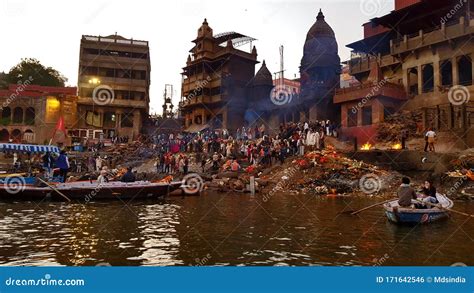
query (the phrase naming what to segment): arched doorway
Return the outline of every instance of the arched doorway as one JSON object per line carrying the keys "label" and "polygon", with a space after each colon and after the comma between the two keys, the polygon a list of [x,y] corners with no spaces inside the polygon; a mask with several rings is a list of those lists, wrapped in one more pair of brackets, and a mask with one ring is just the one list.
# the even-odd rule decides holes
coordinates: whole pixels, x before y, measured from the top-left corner
{"label": "arched doorway", "polygon": [[0,142],[8,142],[10,137],[9,133],[7,129],[2,129],[0,132]]}
{"label": "arched doorway", "polygon": [[32,130],[28,129],[24,132],[23,136],[23,140],[28,143],[33,143],[34,141],[34,132]]}
{"label": "arched doorway", "polygon": [[11,134],[11,138],[14,143],[21,143],[22,135],[21,131],[18,129],[14,129]]}
{"label": "arched doorway", "polygon": [[23,109],[20,107],[15,107],[13,113],[13,123],[16,124],[22,124],[23,122]]}

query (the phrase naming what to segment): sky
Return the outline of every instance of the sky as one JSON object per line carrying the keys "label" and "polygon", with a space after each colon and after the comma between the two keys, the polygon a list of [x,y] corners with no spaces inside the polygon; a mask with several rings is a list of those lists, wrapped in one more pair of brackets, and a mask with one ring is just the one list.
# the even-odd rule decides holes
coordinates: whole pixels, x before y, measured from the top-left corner
{"label": "sky", "polygon": [[[173,100],[176,105],[180,98],[181,69],[185,65],[189,50],[205,17],[215,34],[222,32],[235,31],[258,39],[253,43],[257,48],[259,61],[265,60],[270,72],[279,71],[279,46],[284,45],[285,77],[291,78],[298,74],[306,34],[314,22],[320,7],[324,13],[326,22],[333,28],[339,47],[339,55],[343,61],[350,58],[350,49],[344,46],[363,38],[362,24],[374,17],[383,15],[394,9],[394,0],[266,0],[240,0],[236,1],[224,0],[128,0],[0,0],[0,71],[7,71],[22,59],[29,57],[38,59],[43,65],[55,68],[68,78],[67,86],[76,86],[77,82],[80,39],[82,35],[97,35],[106,36],[116,33],[124,37],[149,41],[151,64],[150,108],[152,113],[159,112],[163,103],[163,92],[165,84],[171,84],[175,87]],[[240,49],[249,51],[250,45],[244,45]]]}

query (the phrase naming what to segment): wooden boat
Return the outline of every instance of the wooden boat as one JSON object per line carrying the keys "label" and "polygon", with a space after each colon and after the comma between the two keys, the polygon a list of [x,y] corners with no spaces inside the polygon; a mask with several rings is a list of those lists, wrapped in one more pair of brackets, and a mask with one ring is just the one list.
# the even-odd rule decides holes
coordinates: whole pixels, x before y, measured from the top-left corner
{"label": "wooden boat", "polygon": [[[398,199],[390,202],[383,205],[384,210],[386,215],[390,221],[399,224],[422,224],[429,223],[445,218],[449,217],[449,211],[435,207],[425,209],[421,209],[400,207],[398,203]],[[447,209],[452,208],[454,202],[446,196],[442,194],[437,193],[438,204]]]}
{"label": "wooden boat", "polygon": [[[164,182],[153,183],[148,181],[139,181],[127,183],[123,182],[110,182],[99,184],[96,182],[82,181],[72,182],[55,184],[53,187],[70,199],[86,202],[98,200],[135,199],[141,199],[156,198],[167,195],[173,191],[179,189],[182,185],[182,181]],[[0,199],[19,200],[41,200],[45,199],[60,200],[64,200],[64,198],[50,187],[37,187],[19,182],[11,182],[7,184],[0,185]]]}

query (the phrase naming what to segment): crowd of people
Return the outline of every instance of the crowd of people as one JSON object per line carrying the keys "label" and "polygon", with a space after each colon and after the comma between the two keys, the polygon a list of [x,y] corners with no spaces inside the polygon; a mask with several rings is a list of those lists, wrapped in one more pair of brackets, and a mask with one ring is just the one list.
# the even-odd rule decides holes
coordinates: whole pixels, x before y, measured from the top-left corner
{"label": "crowd of people", "polygon": [[208,170],[215,171],[222,167],[231,170],[240,170],[239,161],[246,160],[248,164],[270,166],[277,162],[283,163],[287,157],[295,155],[302,155],[309,150],[323,149],[325,145],[325,139],[328,135],[337,137],[337,129],[334,124],[329,121],[317,121],[301,123],[282,123],[277,130],[268,131],[264,125],[238,128],[233,136],[226,130],[213,131],[208,129],[195,134],[176,133],[155,135],[151,139],[155,147],[157,154],[156,166],[159,173],[174,174],[179,172],[185,174],[189,171],[189,158],[186,153],[196,153],[196,163],[200,164],[202,173]]}

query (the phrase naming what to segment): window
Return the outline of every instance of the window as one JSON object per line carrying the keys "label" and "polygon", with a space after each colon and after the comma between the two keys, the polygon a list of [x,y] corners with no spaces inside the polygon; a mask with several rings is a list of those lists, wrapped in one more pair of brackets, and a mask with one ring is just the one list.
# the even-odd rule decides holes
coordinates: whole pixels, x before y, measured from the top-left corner
{"label": "window", "polygon": [[371,106],[367,106],[362,108],[362,125],[366,126],[367,125],[371,125],[372,123],[372,108]]}
{"label": "window", "polygon": [[121,126],[122,128],[129,127],[133,127],[133,114],[131,113],[125,113],[121,115]]}
{"label": "window", "polygon": [[434,87],[434,72],[433,67],[431,64],[427,64],[423,66],[422,73],[422,89],[424,93],[431,92],[433,91]]}
{"label": "window", "polygon": [[35,109],[33,107],[29,107],[26,109],[25,118],[25,124],[30,125],[34,125],[35,123]]}
{"label": "window", "polygon": [[386,119],[391,115],[395,113],[395,108],[391,107],[384,107],[384,120]]}
{"label": "window", "polygon": [[20,107],[16,107],[15,109],[14,107],[13,118],[13,123],[18,124],[22,124],[23,122],[23,109]]}
{"label": "window", "polygon": [[441,80],[442,86],[452,86],[453,81],[452,74],[452,63],[448,60],[446,60],[441,62]]}
{"label": "window", "polygon": [[353,127],[357,126],[357,111],[353,109],[348,109],[347,112],[347,126],[349,127]]}
{"label": "window", "polygon": [[103,123],[104,127],[109,128],[114,128],[116,125],[116,114],[113,112],[105,112],[103,118],[104,122]]}

